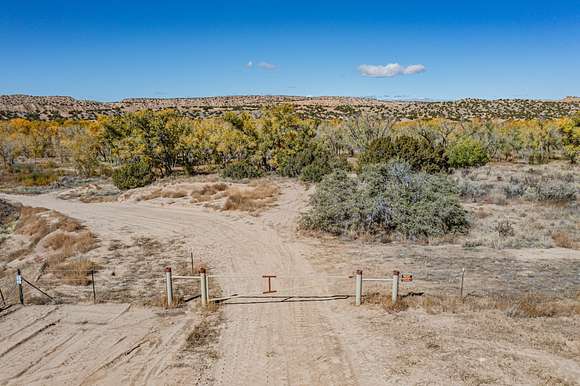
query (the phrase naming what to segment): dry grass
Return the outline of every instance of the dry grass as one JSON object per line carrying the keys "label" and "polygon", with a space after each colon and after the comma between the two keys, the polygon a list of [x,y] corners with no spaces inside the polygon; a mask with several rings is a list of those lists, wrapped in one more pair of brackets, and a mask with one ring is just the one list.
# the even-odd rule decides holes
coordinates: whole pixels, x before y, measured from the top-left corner
{"label": "dry grass", "polygon": [[479,219],[483,219],[488,217],[492,215],[492,213],[482,208],[478,208],[477,210],[473,212],[475,217]]}
{"label": "dry grass", "polygon": [[[544,199],[554,196],[555,197],[568,191],[580,189],[580,167],[560,162],[552,162],[545,165],[531,166],[524,164],[502,163],[493,163],[479,168],[457,171],[454,176],[459,186],[464,206],[471,211],[471,231],[460,240],[467,246],[481,246],[502,249],[539,248],[551,248],[557,246],[576,249],[580,248],[580,229],[577,225],[580,220],[579,201],[569,200]],[[497,226],[499,222],[505,221],[508,217],[510,226]],[[530,188],[535,185],[540,190]],[[538,197],[539,191],[544,192]]]}
{"label": "dry grass", "polygon": [[577,249],[577,244],[572,239],[569,234],[563,231],[557,231],[552,234],[552,238],[554,242],[554,243],[557,247],[573,249]]}
{"label": "dry grass", "polygon": [[363,301],[366,304],[381,305],[388,313],[395,313],[407,310],[409,306],[408,302],[404,298],[400,299],[395,303],[392,302],[392,298],[390,294],[387,295],[376,292],[374,292],[364,296]]}
{"label": "dry grass", "polygon": [[61,262],[67,258],[80,253],[86,253],[96,246],[97,241],[94,235],[89,230],[83,230],[77,233],[72,233],[60,231],[57,231],[49,235],[45,238],[43,243],[45,247],[53,250],[54,252],[49,258],[49,263],[52,264]]}
{"label": "dry grass", "polygon": [[535,294],[527,294],[519,296],[470,296],[462,299],[457,296],[421,296],[404,298],[410,307],[423,309],[430,314],[446,313],[479,312],[489,310],[497,310],[503,312],[510,317],[529,318],[546,317],[569,316],[580,315],[580,294],[573,298],[558,298]]}
{"label": "dry grass", "polygon": [[96,271],[101,268],[95,263],[89,260],[83,259],[62,263],[48,269],[48,273],[49,273],[62,280],[65,284],[83,286],[91,284],[91,271]]}
{"label": "dry grass", "polygon": [[390,294],[372,293],[365,295],[363,300],[364,304],[379,305],[387,312],[394,313],[404,311],[410,308],[423,310],[429,314],[458,313],[492,311],[499,311],[512,318],[528,318],[574,316],[580,315],[580,291],[575,297],[559,298],[535,294],[527,294],[519,296],[470,296],[462,298],[458,296],[440,295],[423,295],[411,294],[401,297],[396,304],[392,303]]}
{"label": "dry grass", "polygon": [[[43,259],[43,264],[40,270],[41,272],[48,267],[53,270],[62,269],[66,260],[73,256],[88,252],[97,246],[97,238],[78,221],[68,217],[58,212],[40,208],[22,207],[20,217],[15,226],[15,233],[26,237],[25,246],[8,254],[8,259],[22,258],[36,251]],[[75,262],[65,268],[75,271],[62,277],[68,282],[86,285],[85,281],[80,279],[79,271],[89,263],[81,263]]]}
{"label": "dry grass", "polygon": [[202,202],[209,201],[212,197],[218,193],[226,191],[228,185],[224,183],[216,183],[212,184],[205,185],[199,190],[193,191],[190,195],[192,199],[192,202]]}
{"label": "dry grass", "polygon": [[274,202],[275,197],[279,194],[279,190],[278,186],[269,183],[261,182],[251,189],[243,190],[236,188],[228,189],[227,193],[228,197],[223,207],[223,210],[235,210],[252,212],[270,205]]}
{"label": "dry grass", "polygon": [[[178,294],[174,293],[173,296],[173,304],[171,305],[168,304],[166,294],[153,296],[147,299],[142,304],[146,306],[159,307],[166,309],[171,309],[178,308],[185,304],[184,297]],[[113,297],[110,299],[117,301],[128,303],[132,303],[134,300],[128,293],[124,298]]]}
{"label": "dry grass", "polygon": [[192,352],[205,352],[211,356],[217,356],[217,352],[211,348],[216,344],[218,340],[220,331],[219,330],[222,319],[221,307],[214,303],[210,303],[202,314],[202,319],[200,323],[194,326],[193,330],[189,334],[186,339],[184,350]]}
{"label": "dry grass", "polygon": [[45,215],[49,209],[41,208],[22,207],[21,211],[21,215],[15,227],[15,233],[31,237],[33,245],[35,244],[51,232],[51,227]]}
{"label": "dry grass", "polygon": [[208,265],[206,262],[195,260],[192,267],[191,261],[182,261],[176,264],[175,270],[175,274],[184,276],[191,275],[197,275],[202,268],[208,271]]}

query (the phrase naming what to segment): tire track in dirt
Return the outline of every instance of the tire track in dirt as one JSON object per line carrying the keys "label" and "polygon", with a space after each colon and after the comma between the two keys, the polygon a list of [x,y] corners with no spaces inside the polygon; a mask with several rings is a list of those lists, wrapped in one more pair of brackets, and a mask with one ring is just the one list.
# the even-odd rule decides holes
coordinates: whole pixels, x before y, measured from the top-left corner
{"label": "tire track in dirt", "polygon": [[[47,207],[83,221],[103,239],[115,239],[123,232],[130,231],[137,235],[167,238],[179,236],[184,237],[189,245],[206,251],[209,256],[204,256],[218,273],[258,276],[267,273],[292,276],[310,275],[315,272],[303,256],[310,251],[294,239],[293,229],[299,207],[304,201],[304,190],[296,186],[286,186],[278,207],[272,209],[259,218],[247,218],[242,215],[218,213],[204,208],[155,207],[151,205],[119,203],[85,204],[59,200],[51,196],[13,196],[9,197],[31,206]],[[357,384],[349,357],[328,320],[333,314],[324,302],[286,302],[224,306],[225,326],[220,342],[222,355],[214,367],[214,383],[222,385],[251,384]],[[220,279],[222,288],[240,285],[233,279]],[[321,281],[312,290],[323,291],[326,285]],[[160,368],[145,375],[145,381]]]}

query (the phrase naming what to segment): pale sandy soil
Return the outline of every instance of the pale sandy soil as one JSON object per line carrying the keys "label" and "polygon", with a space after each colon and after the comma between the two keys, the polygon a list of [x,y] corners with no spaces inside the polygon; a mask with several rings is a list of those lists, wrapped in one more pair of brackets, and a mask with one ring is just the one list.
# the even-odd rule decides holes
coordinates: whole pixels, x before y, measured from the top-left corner
{"label": "pale sandy soil", "polygon": [[200,318],[190,311],[162,311],[133,307],[127,304],[101,304],[97,305],[77,305],[15,306],[0,314],[0,362],[2,370],[0,374],[0,384],[21,385],[155,384],[175,384],[208,383],[208,379],[203,377],[208,361],[202,356],[184,349],[185,336]]}
{"label": "pale sandy soil", "polygon": [[[214,355],[197,351],[194,358],[206,357],[207,366],[199,366],[199,360],[182,354],[185,337],[202,317],[191,301],[181,309],[186,313],[167,316],[156,309],[122,305],[80,305],[24,307],[0,318],[0,368],[9,370],[0,374],[0,383],[134,384],[301,385],[471,384],[577,384],[580,377],[580,319],[577,315],[548,318],[511,318],[501,311],[429,313],[419,308],[391,314],[379,306],[354,307],[351,299],[309,298],[255,299],[233,298],[220,307],[224,320]],[[135,297],[154,296],[162,285],[162,270],[165,265],[179,266],[188,261],[187,250],[210,267],[211,273],[228,276],[214,279],[221,294],[259,294],[264,288],[263,273],[287,277],[273,280],[279,295],[319,296],[353,294],[352,279],[335,279],[328,274],[347,276],[360,267],[366,274],[382,275],[396,268],[416,273],[416,281],[402,292],[447,290],[449,281],[437,266],[438,259],[444,261],[449,272],[455,272],[463,255],[468,255],[470,267],[494,276],[494,285],[502,281],[498,274],[519,260],[532,275],[541,276],[546,264],[578,270],[580,258],[577,250],[549,249],[540,260],[535,253],[505,250],[496,258],[496,250],[464,251],[458,246],[434,248],[400,244],[382,245],[309,238],[296,233],[297,214],[305,208],[308,191],[297,182],[281,182],[281,194],[276,205],[257,217],[237,212],[222,212],[203,207],[163,206],[154,202],[119,202],[86,204],[58,199],[55,194],[8,197],[25,205],[46,207],[80,220],[100,238],[101,247],[88,254],[99,259],[108,275],[114,269],[117,277],[126,277],[127,301],[145,304]],[[481,272],[470,284],[470,291],[484,290],[490,285]],[[388,293],[383,286],[366,288]],[[431,281],[424,274],[433,266]],[[14,363],[23,355],[28,363]],[[82,352],[80,361],[75,350]]]}

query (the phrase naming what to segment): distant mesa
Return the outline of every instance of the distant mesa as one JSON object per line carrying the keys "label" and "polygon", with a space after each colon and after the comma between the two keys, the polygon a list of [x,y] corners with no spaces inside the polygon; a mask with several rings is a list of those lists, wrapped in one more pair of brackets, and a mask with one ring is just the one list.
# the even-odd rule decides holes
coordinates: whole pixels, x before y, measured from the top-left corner
{"label": "distant mesa", "polygon": [[571,115],[580,110],[580,98],[571,96],[558,100],[508,99],[491,100],[471,98],[452,101],[412,100],[334,96],[245,95],[185,98],[130,98],[115,102],[103,102],[88,100],[80,100],[67,96],[0,95],[0,119],[22,118],[47,120],[56,119],[94,119],[100,115],[114,115],[146,109],[158,110],[172,108],[194,118],[200,118],[220,116],[226,111],[258,113],[265,107],[281,103],[287,103],[293,105],[297,112],[304,117],[319,119],[341,119],[363,111],[394,116],[400,119],[426,119],[430,118],[465,119],[505,119],[558,118]]}

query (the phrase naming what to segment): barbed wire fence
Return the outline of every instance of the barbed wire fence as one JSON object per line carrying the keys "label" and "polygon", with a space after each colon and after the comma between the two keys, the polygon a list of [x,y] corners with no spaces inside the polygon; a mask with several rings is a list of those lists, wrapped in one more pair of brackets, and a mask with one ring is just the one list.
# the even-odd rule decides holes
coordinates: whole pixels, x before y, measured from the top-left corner
{"label": "barbed wire fence", "polygon": [[[164,267],[158,266],[146,275],[139,272],[119,272],[115,269],[101,270],[92,268],[82,269],[50,268],[43,270],[22,272],[20,285],[15,270],[6,270],[0,280],[0,307],[4,309],[20,302],[19,286],[23,288],[23,299],[27,304],[125,302],[152,305],[167,306],[167,289],[163,271]],[[571,265],[566,269],[548,264],[530,269],[516,265],[511,267],[500,260],[495,267],[462,267],[456,262],[431,261],[426,257],[422,263],[401,271],[402,275],[412,275],[412,281],[402,283],[401,294],[427,293],[435,295],[468,296],[507,296],[535,293],[559,297],[574,296],[580,291],[580,265]],[[207,273],[209,298],[217,299],[235,296],[261,296],[268,292],[276,296],[312,297],[330,295],[348,297],[354,296],[354,272],[346,273],[315,273],[304,275],[274,275],[268,280],[268,274]],[[174,298],[180,303],[199,298],[202,292],[199,280],[181,280],[177,276],[173,284]],[[383,283],[365,279],[364,293],[388,293],[391,289]],[[186,260],[176,273],[193,276],[198,272],[192,261]],[[365,276],[388,277],[365,272]]]}

